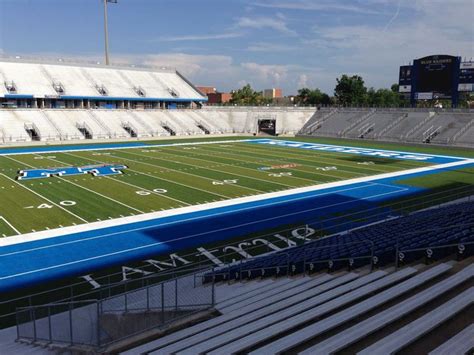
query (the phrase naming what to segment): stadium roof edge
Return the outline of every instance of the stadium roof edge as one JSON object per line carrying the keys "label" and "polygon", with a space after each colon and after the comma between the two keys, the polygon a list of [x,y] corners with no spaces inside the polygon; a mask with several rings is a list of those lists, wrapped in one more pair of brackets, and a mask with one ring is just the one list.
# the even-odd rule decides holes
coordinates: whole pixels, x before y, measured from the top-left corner
{"label": "stadium roof edge", "polygon": [[116,69],[142,71],[164,72],[168,72],[175,73],[177,72],[175,67],[170,67],[164,66],[160,67],[140,65],[111,65],[99,64],[92,62],[68,61],[68,59],[55,60],[51,58],[24,58],[20,56],[15,57],[7,56],[0,56],[0,62],[7,62],[21,64],[28,64],[51,65],[63,66],[82,67],[96,68],[109,69]]}

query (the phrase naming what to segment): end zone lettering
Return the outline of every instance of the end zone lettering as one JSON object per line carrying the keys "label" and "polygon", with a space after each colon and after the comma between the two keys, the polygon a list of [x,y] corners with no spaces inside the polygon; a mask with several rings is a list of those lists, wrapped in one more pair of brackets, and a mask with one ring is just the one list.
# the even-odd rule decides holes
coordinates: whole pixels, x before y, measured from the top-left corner
{"label": "end zone lettering", "polygon": [[309,143],[301,143],[288,141],[266,140],[251,142],[251,143],[266,144],[294,148],[317,150],[341,153],[357,154],[383,158],[389,158],[413,160],[424,161],[433,159],[432,156],[417,154],[413,154],[388,151],[347,147],[326,145]]}
{"label": "end zone lettering", "polygon": [[110,165],[101,165],[78,167],[50,168],[52,169],[40,169],[20,170],[18,173],[17,180],[29,180],[46,178],[54,176],[59,176],[59,177],[79,175],[86,174],[90,174],[94,176],[105,176],[121,174],[124,173],[121,171],[128,168],[126,165],[112,164]]}

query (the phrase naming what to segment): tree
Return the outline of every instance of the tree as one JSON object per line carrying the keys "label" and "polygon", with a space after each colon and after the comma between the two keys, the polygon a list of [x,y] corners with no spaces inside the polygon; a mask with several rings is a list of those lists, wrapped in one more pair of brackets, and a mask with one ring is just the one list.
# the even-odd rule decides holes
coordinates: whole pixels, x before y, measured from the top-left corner
{"label": "tree", "polygon": [[365,86],[364,81],[361,76],[355,75],[351,77],[345,74],[340,77],[342,78],[337,78],[337,83],[334,91],[338,104],[346,106],[361,106],[367,103],[367,89]]}
{"label": "tree", "polygon": [[259,104],[263,102],[263,97],[261,93],[253,90],[249,83],[242,88],[237,90],[232,93],[232,99],[229,101],[233,104],[242,105],[255,105]]}
{"label": "tree", "polygon": [[370,88],[367,92],[367,104],[372,107],[400,107],[400,95],[396,92],[391,89],[381,89],[375,90],[374,88]]}
{"label": "tree", "polygon": [[321,92],[321,90],[317,88],[313,90],[308,88],[303,88],[298,90],[298,94],[296,97],[296,103],[304,105],[331,105],[331,98],[325,93]]}

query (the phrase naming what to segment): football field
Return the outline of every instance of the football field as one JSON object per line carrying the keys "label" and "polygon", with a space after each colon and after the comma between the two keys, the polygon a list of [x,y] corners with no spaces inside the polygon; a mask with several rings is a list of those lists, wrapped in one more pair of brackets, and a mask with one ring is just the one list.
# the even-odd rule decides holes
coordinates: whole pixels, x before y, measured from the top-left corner
{"label": "football field", "polygon": [[[154,212],[267,193],[412,169],[434,164],[425,160],[383,158],[376,156],[359,155],[323,150],[300,149],[296,147],[264,144],[251,144],[244,140],[168,144],[142,147],[88,150],[57,151],[42,153],[0,155],[0,236],[4,237]],[[109,174],[93,173],[94,168],[121,166],[121,168]]]}

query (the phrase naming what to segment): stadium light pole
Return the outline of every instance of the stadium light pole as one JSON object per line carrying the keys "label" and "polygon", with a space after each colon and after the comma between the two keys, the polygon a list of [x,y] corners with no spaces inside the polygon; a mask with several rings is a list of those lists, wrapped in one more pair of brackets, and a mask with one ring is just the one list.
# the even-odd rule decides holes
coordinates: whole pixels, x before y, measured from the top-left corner
{"label": "stadium light pole", "polygon": [[107,5],[109,2],[112,3],[117,3],[118,0],[103,0],[104,4],[104,25],[105,45],[105,63],[107,66],[110,65],[109,57],[108,38],[108,28]]}

